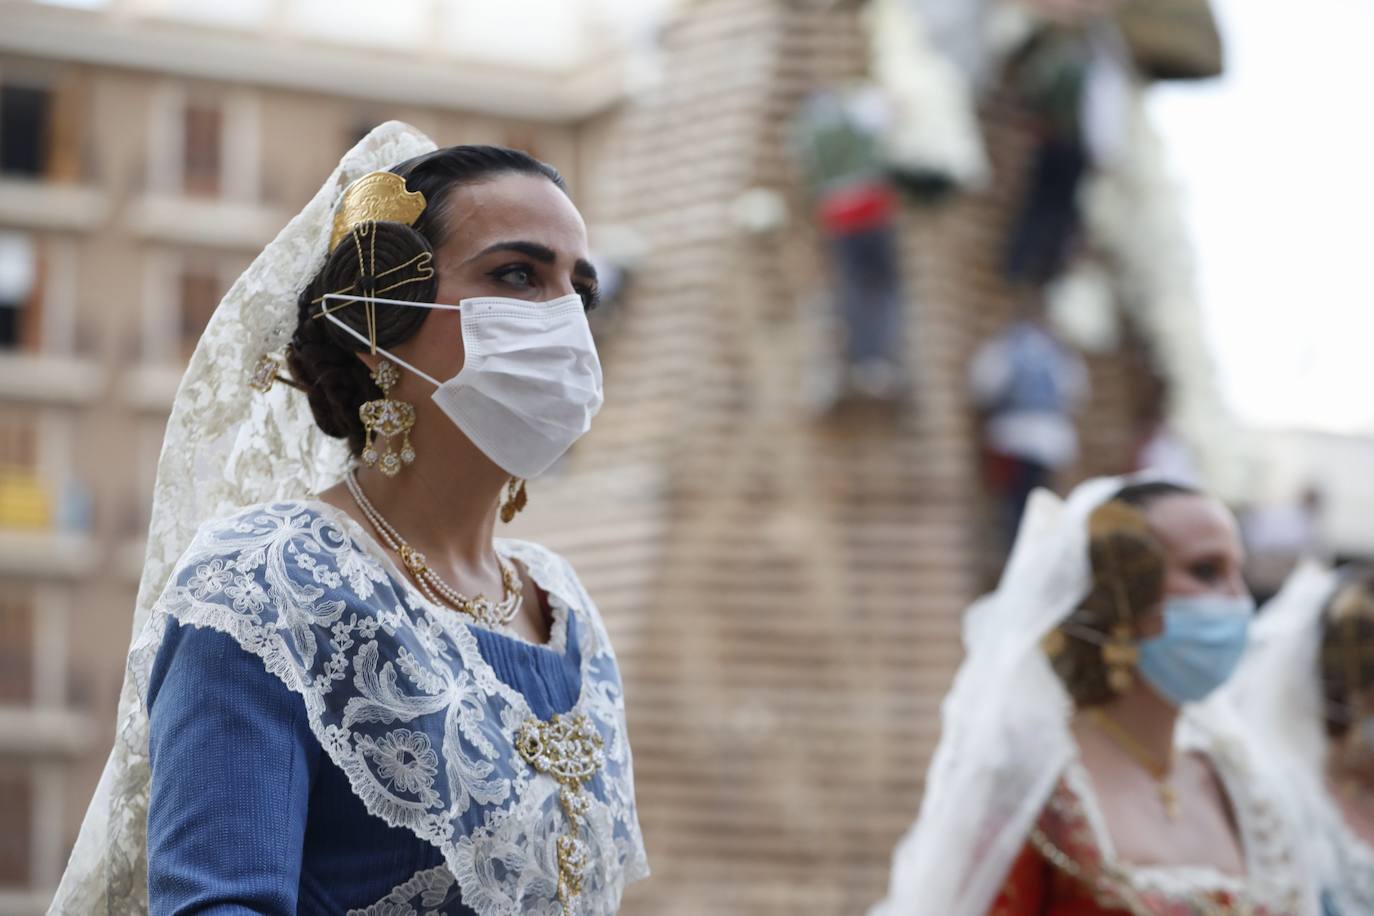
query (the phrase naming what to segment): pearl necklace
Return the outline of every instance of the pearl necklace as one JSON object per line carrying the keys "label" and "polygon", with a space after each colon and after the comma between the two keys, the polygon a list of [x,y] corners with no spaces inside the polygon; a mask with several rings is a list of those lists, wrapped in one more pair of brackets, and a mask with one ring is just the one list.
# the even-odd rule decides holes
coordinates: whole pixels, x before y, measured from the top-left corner
{"label": "pearl necklace", "polygon": [[346,487],[360,510],[390,549],[398,554],[424,596],[434,604],[443,605],[472,617],[477,623],[490,627],[507,626],[518,614],[522,606],[523,596],[519,578],[514,566],[498,555],[497,560],[502,572],[503,596],[499,604],[481,594],[472,599],[461,594],[442,581],[428,565],[425,555],[409,546],[392,525],[386,521],[365,496],[356,478],[354,470],[350,469],[345,478]]}

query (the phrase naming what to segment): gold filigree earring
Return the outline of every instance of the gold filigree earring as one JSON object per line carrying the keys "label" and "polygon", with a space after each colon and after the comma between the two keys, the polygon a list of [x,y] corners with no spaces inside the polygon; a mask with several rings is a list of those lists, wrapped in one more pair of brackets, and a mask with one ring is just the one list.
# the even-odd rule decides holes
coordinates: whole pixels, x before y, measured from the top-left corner
{"label": "gold filigree earring", "polygon": [[[389,360],[381,360],[371,374],[373,380],[383,393],[383,398],[366,401],[359,407],[359,415],[366,432],[365,446],[360,457],[366,466],[379,468],[387,477],[395,477],[404,465],[413,464],[415,453],[409,439],[409,433],[415,423],[416,414],[413,405],[390,397],[389,392],[399,381],[399,371]],[[379,456],[374,435],[386,440],[386,452]],[[402,447],[398,453],[389,440],[398,435],[402,436]]]}
{"label": "gold filigree earring", "polygon": [[1120,622],[1113,626],[1110,636],[1101,648],[1101,657],[1107,669],[1107,682],[1112,691],[1117,694],[1125,693],[1134,683],[1134,670],[1139,660],[1139,649],[1132,626],[1127,622]]}
{"label": "gold filigree earring", "polygon": [[510,523],[514,518],[527,504],[526,480],[512,477],[507,483],[505,495],[500,506],[500,517],[503,522]]}

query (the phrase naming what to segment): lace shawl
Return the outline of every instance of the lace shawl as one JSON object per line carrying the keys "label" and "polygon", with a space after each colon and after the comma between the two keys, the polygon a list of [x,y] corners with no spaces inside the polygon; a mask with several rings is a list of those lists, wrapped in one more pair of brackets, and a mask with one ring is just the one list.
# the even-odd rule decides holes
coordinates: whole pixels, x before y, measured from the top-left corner
{"label": "lace shawl", "polygon": [[[189,548],[130,652],[129,670],[141,696],[169,619],[226,633],[304,700],[310,729],[370,813],[438,847],[465,903],[480,914],[559,914],[557,838],[568,829],[555,780],[530,768],[514,746],[515,731],[533,716],[524,696],[500,680],[482,656],[470,627],[454,613],[428,604],[353,521],[322,503],[296,501],[253,506],[203,528]],[[501,540],[497,551],[520,564],[548,595],[558,617],[570,617],[583,646],[581,695],[571,712],[588,715],[604,741],[605,765],[589,786],[591,802],[582,833],[593,864],[572,912],[598,915],[616,913],[625,883],[648,874],[633,798],[633,778],[619,675],[610,644],[594,606],[565,560],[534,544]]]}

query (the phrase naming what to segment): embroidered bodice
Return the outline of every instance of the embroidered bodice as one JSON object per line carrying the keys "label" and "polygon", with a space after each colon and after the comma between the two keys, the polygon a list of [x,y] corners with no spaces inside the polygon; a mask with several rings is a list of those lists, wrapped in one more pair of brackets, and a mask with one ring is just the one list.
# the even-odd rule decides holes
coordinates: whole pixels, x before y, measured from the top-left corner
{"label": "embroidered bodice", "polygon": [[1127,914],[1134,916],[1283,916],[1307,913],[1303,872],[1275,805],[1247,773],[1239,756],[1217,746],[1209,754],[1230,796],[1245,855],[1247,876],[1230,876],[1208,867],[1136,866],[1119,860],[1086,767],[1076,757],[1069,762],[991,911],[991,916],[1028,916],[1033,913],[1051,916],[1089,916]]}
{"label": "embroidered bodice", "polygon": [[437,849],[441,864],[417,871],[374,907],[376,912],[431,912],[435,901],[456,900],[479,914],[614,914],[625,884],[648,873],[634,802],[632,768],[619,675],[610,643],[594,606],[566,561],[535,544],[498,540],[497,551],[522,567],[546,595],[553,615],[551,652],[565,652],[574,640],[581,670],[574,704],[562,714],[540,719],[525,694],[500,677],[481,649],[491,634],[424,600],[358,525],[329,506],[314,501],[256,505],[203,528],[190,546],[130,655],[131,670],[142,677],[141,696],[169,623],[224,633],[302,701],[309,733],[369,814]]}

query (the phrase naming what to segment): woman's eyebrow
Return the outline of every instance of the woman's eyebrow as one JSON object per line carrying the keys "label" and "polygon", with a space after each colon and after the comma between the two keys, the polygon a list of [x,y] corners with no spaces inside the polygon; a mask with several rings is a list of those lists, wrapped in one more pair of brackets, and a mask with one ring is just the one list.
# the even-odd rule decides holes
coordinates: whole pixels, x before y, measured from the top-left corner
{"label": "woman's eyebrow", "polygon": [[534,242],[514,240],[499,242],[491,245],[472,256],[468,261],[476,260],[494,252],[503,251],[512,251],[526,255],[542,263],[551,264],[556,261],[556,254],[551,248]]}
{"label": "woman's eyebrow", "polygon": [[[496,242],[469,258],[469,262],[499,251],[511,251],[523,254],[543,264],[552,264],[556,262],[557,256],[554,250],[542,244],[520,240]],[[574,265],[573,273],[593,281],[597,280],[597,272],[589,260],[578,258]]]}

